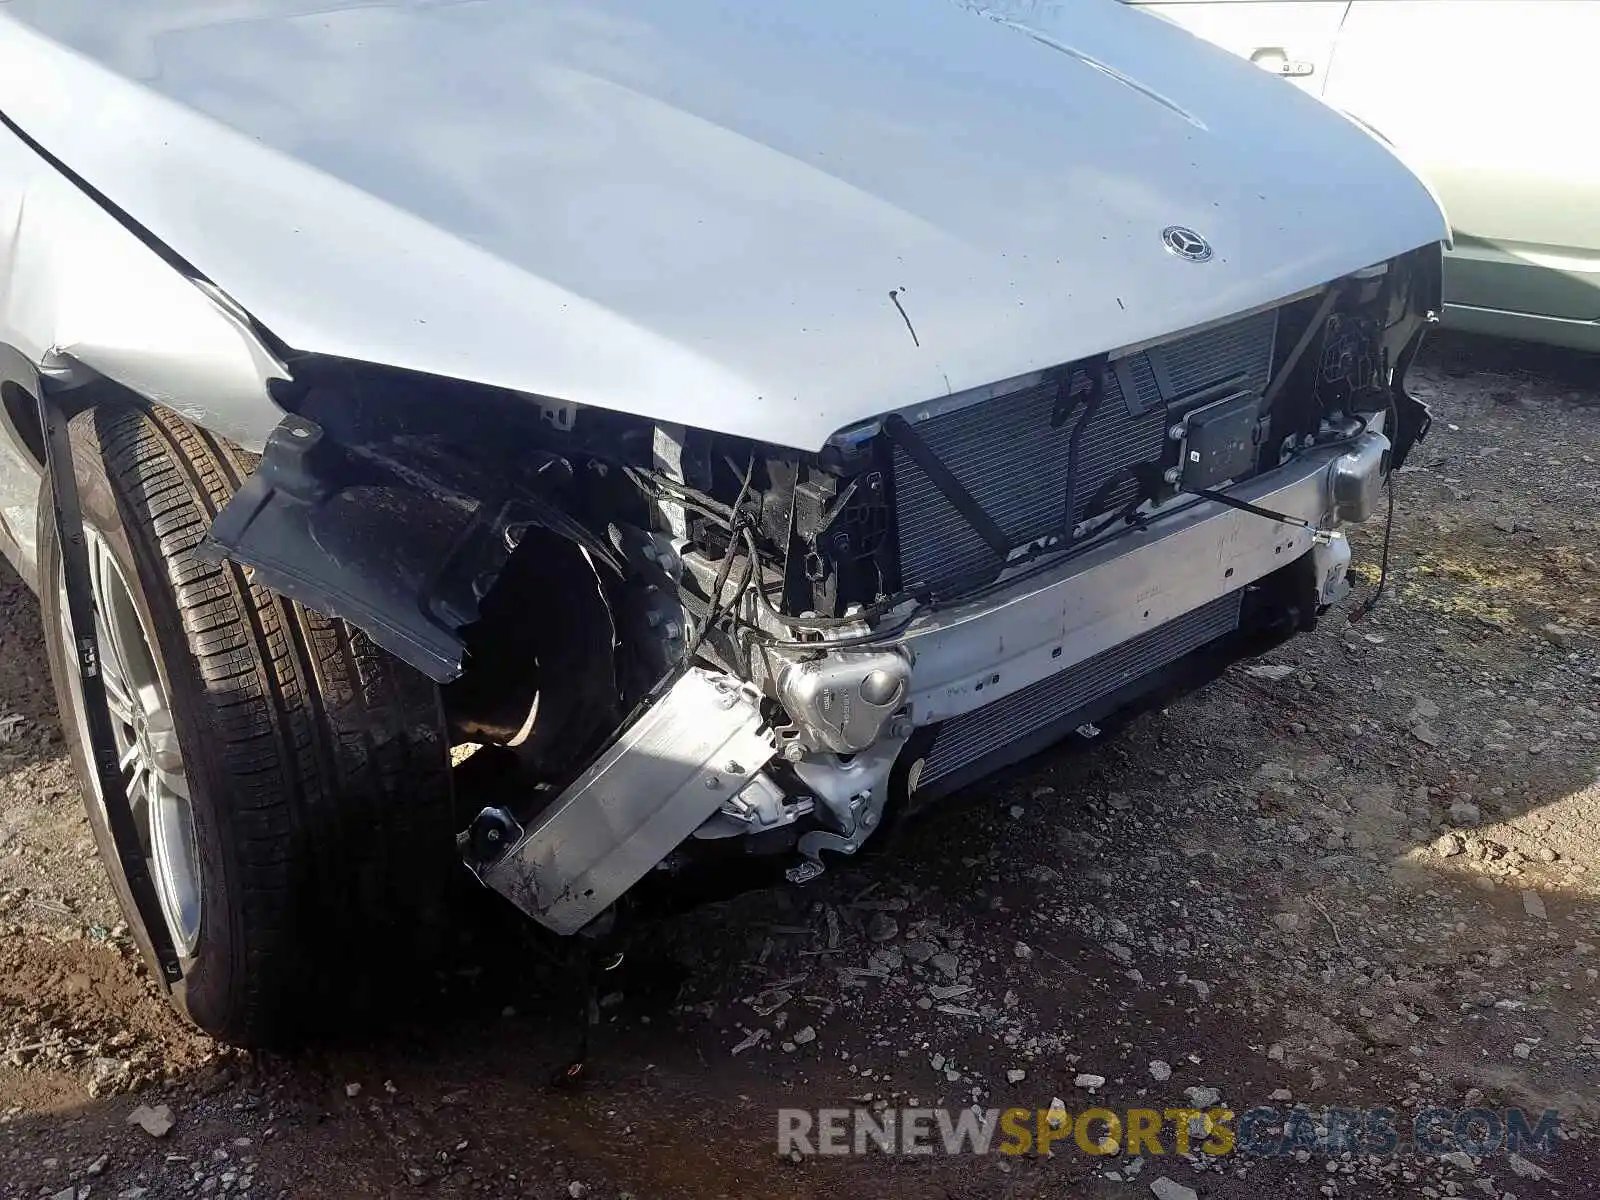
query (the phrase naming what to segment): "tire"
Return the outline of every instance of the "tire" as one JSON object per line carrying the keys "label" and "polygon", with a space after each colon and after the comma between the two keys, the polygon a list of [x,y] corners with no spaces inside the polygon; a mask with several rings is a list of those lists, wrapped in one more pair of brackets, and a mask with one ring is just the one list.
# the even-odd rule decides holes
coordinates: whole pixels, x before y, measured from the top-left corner
{"label": "tire", "polygon": [[[195,553],[217,513],[253,467],[253,457],[165,412],[110,405],[81,412],[70,424],[73,455],[93,562],[97,621],[128,632],[126,661],[113,661],[102,635],[103,677],[153,668],[155,680],[138,695],[162,693],[167,706],[110,698],[119,742],[135,760],[125,777],[147,813],[143,839],[150,861],[166,863],[171,895],[189,898],[162,910],[183,958],[184,978],[171,992],[175,1004],[192,1023],[221,1040],[250,1048],[294,1044],[372,1006],[393,982],[393,967],[415,968],[419,948],[441,927],[445,891],[455,867],[448,740],[434,683],[379,650],[364,634],[258,587],[234,564],[211,565]],[[138,916],[90,774],[77,674],[69,665],[58,536],[47,517],[40,537],[40,592],[55,689],[98,848],[131,929],[155,971],[149,936]],[[128,624],[132,613],[149,654],[141,658]],[[173,817],[186,790],[189,824]],[[140,714],[120,724],[116,712]]]}

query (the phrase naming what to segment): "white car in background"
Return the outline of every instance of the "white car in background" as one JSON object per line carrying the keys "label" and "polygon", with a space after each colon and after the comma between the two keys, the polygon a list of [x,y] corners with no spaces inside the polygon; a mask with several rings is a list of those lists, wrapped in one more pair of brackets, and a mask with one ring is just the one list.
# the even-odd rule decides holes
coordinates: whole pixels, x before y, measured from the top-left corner
{"label": "white car in background", "polygon": [[1600,47],[1600,3],[1577,0],[1126,0],[1250,60],[1351,115],[1389,142],[1435,189],[1453,226],[1454,240],[1445,268],[1445,323],[1460,329],[1600,351],[1600,134],[1594,125],[1596,52]]}

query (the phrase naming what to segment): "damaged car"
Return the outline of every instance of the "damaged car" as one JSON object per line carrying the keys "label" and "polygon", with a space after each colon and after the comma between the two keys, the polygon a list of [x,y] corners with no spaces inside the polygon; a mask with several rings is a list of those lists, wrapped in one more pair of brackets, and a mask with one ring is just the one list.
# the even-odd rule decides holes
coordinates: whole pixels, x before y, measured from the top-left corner
{"label": "damaged car", "polygon": [[[100,854],[154,974],[198,1027],[241,1045],[290,1040],[415,956],[440,925],[445,888],[467,872],[555,935],[603,936],[659,886],[762,867],[801,886],[883,838],[892,824],[1011,762],[1108,723],[1312,623],[1348,590],[1346,525],[1384,517],[1387,483],[1429,421],[1404,378],[1439,301],[1443,217],[1427,189],[1363,128],[1226,55],[1109,0],[1068,6],[916,0],[731,5],[713,1],[12,0],[0,8],[0,544],[39,597],[61,709]],[[451,753],[478,745],[515,764],[514,786],[456,796]]]}

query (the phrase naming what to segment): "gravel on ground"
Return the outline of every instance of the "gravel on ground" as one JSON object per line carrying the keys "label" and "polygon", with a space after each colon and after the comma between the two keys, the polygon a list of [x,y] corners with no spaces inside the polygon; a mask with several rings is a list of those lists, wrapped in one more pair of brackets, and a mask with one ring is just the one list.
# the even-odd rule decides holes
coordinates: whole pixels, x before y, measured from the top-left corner
{"label": "gravel on ground", "polygon": [[[1113,734],[1047,753],[920,818],[881,856],[834,869],[808,888],[750,893],[645,926],[602,1000],[585,1084],[558,1091],[549,1082],[577,1045],[583,1008],[569,968],[485,897],[466,898],[462,943],[383,1029],[286,1059],[227,1050],[184,1027],[145,975],[96,860],[54,713],[34,599],[0,570],[0,1198],[249,1196],[818,1197],[1493,1197],[1600,1195],[1593,1151],[1600,1044],[1600,359],[1442,337],[1413,376],[1437,423],[1399,476],[1386,598],[1366,617],[1350,620],[1376,585],[1384,522],[1356,531],[1357,587],[1317,629]],[[1035,1109],[1388,1107],[1405,1123],[1427,1107],[1558,1109],[1563,1133],[1553,1155],[1327,1155],[1083,1154],[1067,1139],[1049,1155],[778,1157],[778,1109]]]}

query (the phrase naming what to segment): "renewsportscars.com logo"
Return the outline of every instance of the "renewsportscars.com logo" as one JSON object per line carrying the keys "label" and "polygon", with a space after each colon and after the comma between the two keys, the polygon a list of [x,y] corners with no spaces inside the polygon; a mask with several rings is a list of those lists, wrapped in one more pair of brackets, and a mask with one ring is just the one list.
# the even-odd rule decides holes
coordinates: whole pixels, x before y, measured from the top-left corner
{"label": "renewsportscars.com logo", "polygon": [[1459,1152],[1479,1158],[1500,1154],[1553,1153],[1559,1133],[1559,1114],[1548,1109],[1534,1117],[1525,1110],[1423,1108],[1411,1114],[1389,1109],[1255,1107],[1238,1113],[1226,1108],[1110,1109],[1094,1106],[1073,1114],[1057,1103],[1046,1109],[827,1108],[778,1110],[778,1154],[790,1157],[886,1154],[918,1155],[1049,1154],[1072,1149],[1089,1155],[1244,1154],[1267,1157],[1305,1152],[1331,1156],[1345,1153],[1442,1155]]}

